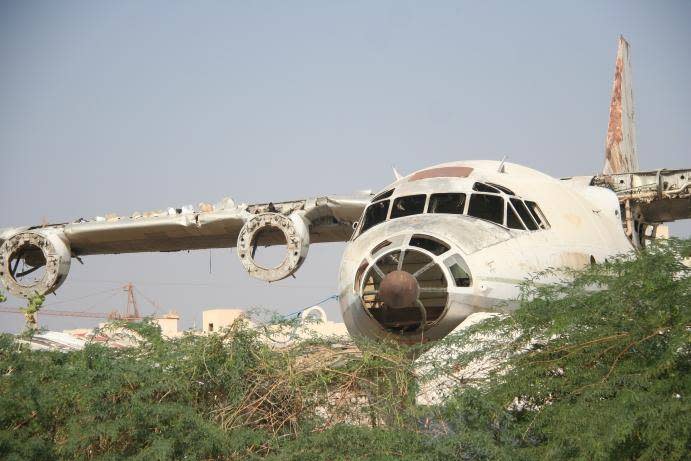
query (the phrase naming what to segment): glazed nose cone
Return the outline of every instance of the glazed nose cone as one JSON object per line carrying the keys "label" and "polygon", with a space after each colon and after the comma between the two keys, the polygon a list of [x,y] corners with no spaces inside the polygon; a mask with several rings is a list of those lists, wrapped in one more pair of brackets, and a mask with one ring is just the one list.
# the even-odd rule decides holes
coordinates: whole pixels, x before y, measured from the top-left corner
{"label": "glazed nose cone", "polygon": [[387,274],[381,282],[378,294],[380,300],[387,306],[394,309],[414,306],[419,296],[419,286],[417,280],[408,272],[400,270],[396,270]]}

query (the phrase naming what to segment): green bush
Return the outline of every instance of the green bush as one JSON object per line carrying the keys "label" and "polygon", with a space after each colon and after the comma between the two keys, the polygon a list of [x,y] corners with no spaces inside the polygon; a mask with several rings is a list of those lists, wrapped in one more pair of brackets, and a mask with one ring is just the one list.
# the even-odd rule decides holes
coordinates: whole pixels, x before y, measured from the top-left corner
{"label": "green bush", "polygon": [[[488,320],[443,340],[442,344],[461,351],[435,367],[429,376],[414,378],[426,356],[419,350],[391,344],[361,343],[358,349],[312,338],[280,350],[270,347],[261,330],[253,330],[241,322],[217,335],[188,335],[176,340],[162,340],[159,329],[150,322],[128,325],[141,339],[137,347],[114,350],[95,343],[72,353],[32,351],[11,335],[0,335],[0,459],[336,459],[683,459],[691,446],[690,363],[689,269],[681,263],[689,253],[689,241],[671,241],[644,251],[635,259],[618,258],[564,278],[571,281],[549,286],[526,283],[521,307],[510,316]],[[456,373],[479,358],[494,364],[491,372],[472,385],[460,386],[443,404],[415,406],[417,386],[432,375]]]}
{"label": "green bush", "polygon": [[682,263],[691,246],[688,241],[671,240],[652,247],[634,259],[620,258],[594,266],[581,273],[572,273],[565,283],[547,286],[526,283],[522,305],[512,316],[487,321],[447,340],[463,343],[480,334],[491,335],[476,348],[455,360],[468,362],[478,355],[501,362],[482,386],[477,388],[460,388],[442,410],[442,417],[456,435],[461,451],[478,453],[477,458],[496,457],[536,459],[680,459],[686,457],[691,446],[691,379],[690,375],[691,323],[689,268]]}

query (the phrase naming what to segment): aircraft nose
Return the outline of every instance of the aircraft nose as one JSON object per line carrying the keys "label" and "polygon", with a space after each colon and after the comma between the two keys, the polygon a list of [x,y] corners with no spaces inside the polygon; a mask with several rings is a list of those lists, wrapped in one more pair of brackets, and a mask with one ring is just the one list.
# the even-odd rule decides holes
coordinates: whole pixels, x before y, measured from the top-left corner
{"label": "aircraft nose", "polygon": [[420,288],[417,280],[411,273],[401,270],[396,270],[387,274],[381,282],[378,293],[381,301],[390,308],[398,309],[414,305],[418,299]]}
{"label": "aircraft nose", "polygon": [[408,234],[387,239],[366,250],[370,255],[361,262],[354,274],[353,286],[360,299],[358,305],[369,317],[390,333],[416,335],[427,330],[437,324],[446,314],[450,297],[449,286],[449,276],[447,263],[456,257],[450,253],[450,245],[439,239],[421,234]]}

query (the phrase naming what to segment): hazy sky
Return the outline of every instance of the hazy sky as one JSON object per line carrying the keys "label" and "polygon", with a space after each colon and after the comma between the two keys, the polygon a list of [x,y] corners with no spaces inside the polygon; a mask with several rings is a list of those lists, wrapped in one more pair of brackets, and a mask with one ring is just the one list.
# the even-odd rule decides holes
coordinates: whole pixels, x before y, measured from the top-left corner
{"label": "hazy sky", "polygon": [[[228,195],[240,202],[274,201],[381,188],[392,180],[391,165],[405,173],[433,164],[460,159],[509,159],[557,176],[597,173],[601,168],[617,37],[621,32],[631,43],[640,164],[645,169],[691,167],[691,2],[415,2],[370,0],[345,2],[2,1],[0,9],[0,227],[72,220],[113,212],[121,214],[216,200]],[[342,244],[312,245],[306,262],[295,278],[268,285],[247,277],[234,250],[214,250],[209,274],[209,251],[86,257],[84,267],[74,261],[67,283],[45,304],[53,309],[107,311],[125,306],[125,294],[117,289],[129,280],[164,310],[175,309],[183,315],[183,327],[201,324],[201,310],[208,307],[266,307],[286,314],[335,294]],[[41,317],[42,325],[56,329],[96,324],[89,319]],[[17,331],[24,322],[20,316],[0,313],[0,330]],[[332,318],[341,320],[336,302],[323,305]],[[689,222],[672,226],[676,234],[690,235]],[[20,300],[10,298],[5,307],[20,306]],[[143,311],[152,312],[151,306],[140,296]]]}

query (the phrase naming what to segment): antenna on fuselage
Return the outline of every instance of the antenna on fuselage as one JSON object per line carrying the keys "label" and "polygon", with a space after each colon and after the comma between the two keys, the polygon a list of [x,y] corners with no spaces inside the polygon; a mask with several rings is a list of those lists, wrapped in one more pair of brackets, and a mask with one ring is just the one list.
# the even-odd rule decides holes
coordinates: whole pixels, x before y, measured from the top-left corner
{"label": "antenna on fuselage", "polygon": [[393,172],[396,180],[399,180],[403,178],[403,177],[397,170],[395,166],[392,166]]}
{"label": "antenna on fuselage", "polygon": [[504,155],[497,170],[500,173],[505,173],[504,168],[504,163],[508,156],[506,155]]}

